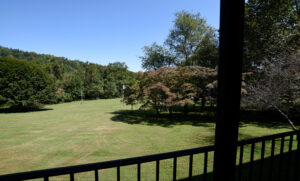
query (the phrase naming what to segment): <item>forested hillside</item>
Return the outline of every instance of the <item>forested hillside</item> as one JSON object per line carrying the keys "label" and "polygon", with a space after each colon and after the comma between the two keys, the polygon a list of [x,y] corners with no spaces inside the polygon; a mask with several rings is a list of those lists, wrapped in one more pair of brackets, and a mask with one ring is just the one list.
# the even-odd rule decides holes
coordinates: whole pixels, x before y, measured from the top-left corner
{"label": "forested hillside", "polygon": [[70,60],[64,57],[57,57],[52,55],[46,54],[39,54],[34,52],[30,52],[24,51],[17,49],[5,48],[7,47],[0,46],[0,57],[12,56],[13,57],[17,59],[27,60],[28,61],[39,64],[45,64],[50,63],[50,59],[54,59],[60,64],[64,67],[64,71],[66,72],[70,72],[75,71],[81,69],[83,69],[86,63],[83,62],[78,60]]}
{"label": "forested hillside", "polygon": [[[85,99],[110,98],[120,97],[122,94],[122,89],[123,85],[128,86],[134,83],[136,75],[136,73],[129,71],[127,65],[121,62],[117,62],[111,63],[106,66],[77,60],[70,60],[64,57],[58,57],[46,54],[40,54],[33,52],[28,52],[16,49],[12,49],[0,46],[0,58],[8,60],[13,60],[17,59],[35,65],[49,75],[52,82],[54,82],[53,86],[53,90],[56,90],[55,95],[48,103],[66,102],[81,99],[82,94]],[[14,61],[8,61],[12,63]]]}

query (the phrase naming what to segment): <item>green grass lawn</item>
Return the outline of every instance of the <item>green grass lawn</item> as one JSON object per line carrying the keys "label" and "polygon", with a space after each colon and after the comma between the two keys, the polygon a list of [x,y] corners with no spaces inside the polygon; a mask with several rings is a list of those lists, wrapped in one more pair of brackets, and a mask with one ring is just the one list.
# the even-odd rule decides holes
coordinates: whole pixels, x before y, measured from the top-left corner
{"label": "green grass lawn", "polygon": [[[0,113],[0,175],[4,174],[41,169],[96,162],[125,158],[192,148],[213,144],[214,140],[214,131],[215,125],[212,117],[206,114],[199,114],[191,113],[186,117],[175,113],[172,118],[167,118],[167,114],[157,120],[154,113],[150,111],[143,111],[131,110],[130,106],[123,108],[119,99],[110,99],[106,100],[100,100],[86,101],[82,104],[75,102],[46,106],[44,110],[34,112],[14,113]],[[241,122],[240,133],[240,139],[248,138],[288,131],[291,130],[287,124],[263,123],[263,120],[257,120]],[[155,163],[142,164],[142,174],[147,180],[154,180],[155,167]],[[172,164],[171,160],[162,161],[161,170],[167,174],[160,174],[164,181],[172,178]],[[188,168],[187,158],[183,157],[178,159],[178,178],[183,178],[187,176],[186,168]],[[121,169],[121,176],[130,181],[132,177],[136,177],[136,172],[128,170],[135,170],[137,166],[129,166]],[[100,172],[103,177],[107,180],[115,180],[115,169],[109,169]],[[85,174],[76,174],[77,179],[86,180],[90,173]],[[203,169],[200,162],[196,162],[194,174],[197,174],[197,168]],[[64,177],[57,177],[58,180],[64,180]],[[209,160],[214,159],[211,154]],[[248,116],[241,119],[250,118]],[[200,155],[198,159],[203,159]],[[167,173],[169,169],[170,174]]]}

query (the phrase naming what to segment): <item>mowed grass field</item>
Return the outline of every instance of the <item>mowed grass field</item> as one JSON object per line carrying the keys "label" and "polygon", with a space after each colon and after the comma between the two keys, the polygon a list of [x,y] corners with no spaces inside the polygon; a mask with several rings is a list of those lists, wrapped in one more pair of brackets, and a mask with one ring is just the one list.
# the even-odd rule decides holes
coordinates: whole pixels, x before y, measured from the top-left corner
{"label": "mowed grass field", "polygon": [[[214,130],[215,126],[214,121],[197,119],[189,120],[189,116],[185,121],[174,121],[170,120],[164,125],[165,119],[160,120],[156,120],[155,114],[143,122],[143,117],[133,117],[131,122],[131,113],[134,115],[138,111],[131,111],[130,105],[123,107],[119,99],[109,99],[107,100],[98,100],[79,102],[66,103],[46,106],[44,110],[34,112],[14,113],[0,113],[0,175],[4,174],[80,164],[118,159],[193,148],[213,144],[214,138]],[[242,123],[240,130],[240,139],[272,134],[291,130],[288,125],[284,126],[263,126],[252,121],[251,123]],[[162,180],[172,180],[172,160],[166,160],[161,162],[161,173]],[[147,180],[155,180],[155,163],[142,164],[142,176]],[[188,157],[178,158],[178,178],[185,178],[188,174]],[[136,165],[121,168],[121,174],[122,180],[131,180],[136,177]],[[116,169],[108,169],[99,172],[105,180],[116,180]],[[76,180],[89,180],[93,173],[76,174]],[[201,162],[195,162],[194,174],[199,174],[203,172]],[[63,180],[67,177],[58,177],[53,180]],[[213,158],[213,154],[209,154],[210,165]],[[204,159],[200,156],[193,159]],[[135,110],[139,107],[134,107]]]}

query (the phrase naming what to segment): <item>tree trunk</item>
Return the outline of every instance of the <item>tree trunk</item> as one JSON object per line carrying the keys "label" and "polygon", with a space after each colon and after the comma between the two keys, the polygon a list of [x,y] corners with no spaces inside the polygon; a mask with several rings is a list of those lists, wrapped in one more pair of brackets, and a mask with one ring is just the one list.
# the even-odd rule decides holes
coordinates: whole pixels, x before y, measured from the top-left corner
{"label": "tree trunk", "polygon": [[186,103],[184,106],[184,115],[186,116],[188,113],[188,105]]}
{"label": "tree trunk", "polygon": [[159,118],[160,114],[158,106],[155,106],[156,114],[157,118],[158,116]]}
{"label": "tree trunk", "polygon": [[206,105],[206,99],[204,98],[201,99],[202,109],[204,109]]}
{"label": "tree trunk", "polygon": [[171,107],[168,109],[170,117],[172,117],[173,111],[172,107]]}
{"label": "tree trunk", "polygon": [[196,102],[194,105],[193,103],[192,111],[195,112],[196,106]]}
{"label": "tree trunk", "polygon": [[213,108],[214,104],[211,98],[210,103],[210,107]]}
{"label": "tree trunk", "polygon": [[293,123],[285,113],[281,111],[278,107],[271,104],[272,106],[273,107],[283,116],[285,117],[290,125],[294,131],[297,131],[297,129]]}
{"label": "tree trunk", "polygon": [[157,103],[155,99],[154,104],[156,112],[156,117],[157,119],[160,115],[159,108]]}

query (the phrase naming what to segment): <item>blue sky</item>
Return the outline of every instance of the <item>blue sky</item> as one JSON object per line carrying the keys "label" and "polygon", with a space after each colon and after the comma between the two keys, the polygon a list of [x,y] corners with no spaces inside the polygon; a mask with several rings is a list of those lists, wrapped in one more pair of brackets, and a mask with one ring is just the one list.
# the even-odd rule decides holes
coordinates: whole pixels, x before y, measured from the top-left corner
{"label": "blue sky", "polygon": [[97,63],[104,65],[115,61],[126,62],[130,70],[135,71],[142,70],[139,56],[143,56],[142,47],[146,45],[151,45],[154,41],[162,45],[173,25],[174,16],[175,12],[186,10],[195,13],[200,12],[202,17],[207,18],[207,23],[216,28],[219,28],[219,0],[104,0],[0,0],[0,45],[11,48],[17,48],[22,50],[48,54]]}

